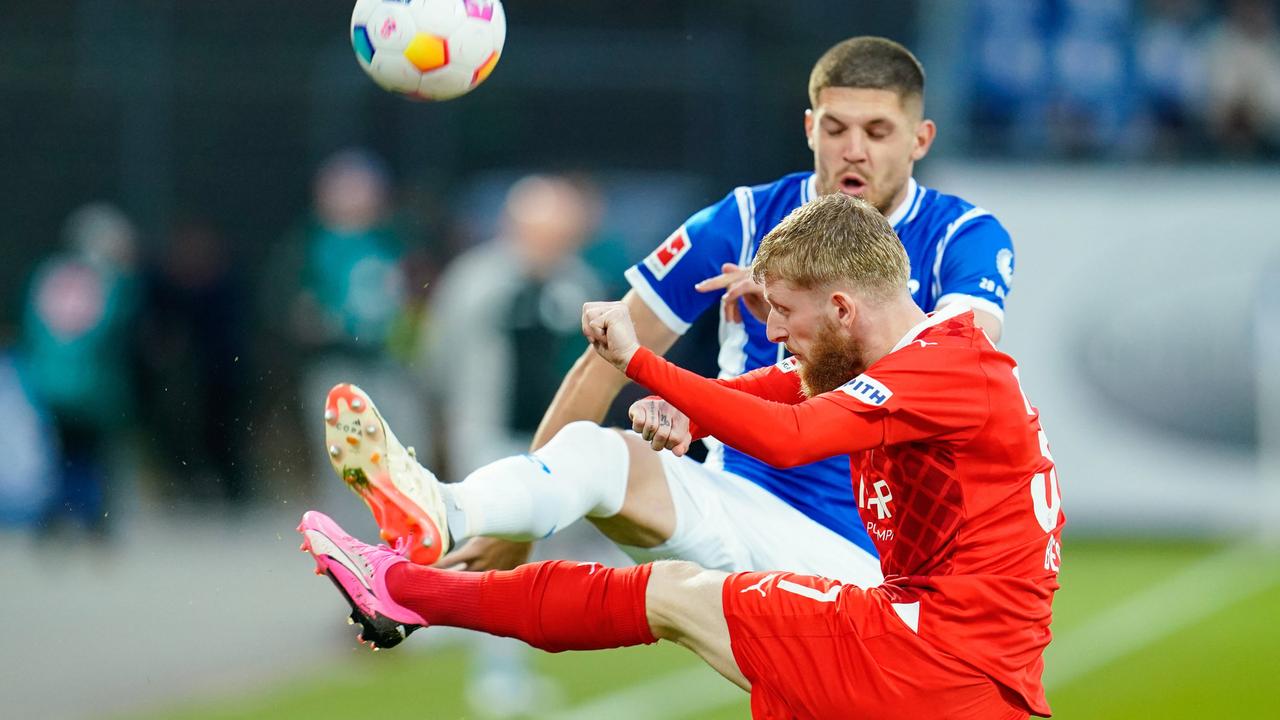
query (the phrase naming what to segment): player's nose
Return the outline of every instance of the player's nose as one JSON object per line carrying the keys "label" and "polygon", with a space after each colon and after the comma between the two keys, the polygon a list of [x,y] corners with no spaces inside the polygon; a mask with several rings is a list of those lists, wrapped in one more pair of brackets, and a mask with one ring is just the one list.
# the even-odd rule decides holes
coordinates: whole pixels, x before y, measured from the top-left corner
{"label": "player's nose", "polygon": [[769,341],[775,343],[784,343],[788,337],[786,330],[777,313],[770,309],[769,313],[766,319],[766,336]]}
{"label": "player's nose", "polygon": [[867,156],[867,139],[865,133],[859,129],[855,128],[848,133],[848,139],[844,148],[844,161],[851,163],[855,163],[865,160]]}

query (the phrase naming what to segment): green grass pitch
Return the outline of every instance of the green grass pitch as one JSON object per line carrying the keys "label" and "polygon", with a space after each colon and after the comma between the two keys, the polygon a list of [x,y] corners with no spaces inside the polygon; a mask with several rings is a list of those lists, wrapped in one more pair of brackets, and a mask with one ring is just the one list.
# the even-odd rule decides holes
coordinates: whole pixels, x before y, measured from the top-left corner
{"label": "green grass pitch", "polygon": [[[1055,599],[1054,643],[1046,656],[1049,697],[1057,718],[1095,720],[1145,718],[1255,718],[1280,716],[1275,696],[1280,668],[1280,552],[1259,549],[1224,555],[1223,545],[1091,540],[1074,541],[1064,543],[1063,588]],[[252,696],[170,709],[152,717],[194,720],[221,718],[306,719],[369,717],[453,719],[475,717],[466,707],[461,687],[469,656],[465,647],[453,645],[431,652],[352,653],[328,674],[296,679]],[[535,654],[535,666],[561,686],[566,713],[660,676],[698,666],[698,660],[679,647],[663,646],[592,653]],[[690,714],[661,709],[688,706],[659,694],[633,708],[633,718],[687,717],[714,720],[749,717],[746,695],[727,692],[716,677],[697,680],[691,695],[705,695],[701,708]],[[1151,597],[1151,588],[1171,587],[1170,597]],[[1244,589],[1231,578],[1251,577]],[[1055,680],[1055,669],[1071,677]],[[336,608],[334,623],[343,622]]]}

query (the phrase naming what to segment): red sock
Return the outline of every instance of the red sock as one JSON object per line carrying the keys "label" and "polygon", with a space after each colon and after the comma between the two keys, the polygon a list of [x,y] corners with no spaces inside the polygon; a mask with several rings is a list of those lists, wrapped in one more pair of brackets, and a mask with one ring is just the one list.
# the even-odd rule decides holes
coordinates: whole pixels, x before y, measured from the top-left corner
{"label": "red sock", "polygon": [[645,596],[651,565],[616,569],[593,563],[555,561],[528,564],[511,571],[467,572],[443,570],[409,563],[398,564],[387,570],[386,583],[393,600],[421,615],[429,624],[468,628],[500,636],[519,638],[534,647],[551,652],[598,649],[656,643],[647,621]]}

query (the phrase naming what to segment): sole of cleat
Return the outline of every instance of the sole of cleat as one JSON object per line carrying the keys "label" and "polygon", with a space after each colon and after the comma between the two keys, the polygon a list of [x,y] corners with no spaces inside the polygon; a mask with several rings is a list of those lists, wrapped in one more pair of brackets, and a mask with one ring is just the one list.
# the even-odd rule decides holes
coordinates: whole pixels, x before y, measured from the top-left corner
{"label": "sole of cleat", "polygon": [[342,452],[330,454],[331,465],[351,490],[366,504],[380,529],[381,539],[390,544],[407,539],[406,556],[416,564],[432,564],[441,558],[442,530],[428,517],[423,517],[419,506],[398,488],[388,468],[390,433],[384,420],[360,390],[349,384],[340,384],[332,389],[328,395],[325,414],[326,446],[344,448]]}
{"label": "sole of cleat", "polygon": [[379,648],[392,648],[404,641],[411,634],[420,627],[416,625],[404,625],[381,615],[371,618],[361,611],[347,593],[340,582],[329,572],[324,573],[338,590],[351,608],[347,623],[360,625],[361,630],[357,637],[359,642],[370,644],[375,650]]}

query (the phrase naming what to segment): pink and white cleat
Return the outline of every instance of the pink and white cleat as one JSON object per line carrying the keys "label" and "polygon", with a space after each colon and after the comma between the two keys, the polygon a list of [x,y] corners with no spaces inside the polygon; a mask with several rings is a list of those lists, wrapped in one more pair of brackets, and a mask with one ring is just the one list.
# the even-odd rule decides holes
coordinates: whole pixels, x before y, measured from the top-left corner
{"label": "pink and white cleat", "polygon": [[369,507],[381,531],[382,540],[396,546],[403,541],[406,555],[413,563],[432,565],[449,551],[451,543],[447,523],[445,502],[437,478],[417,461],[414,451],[402,445],[366,393],[354,385],[343,383],[331,389],[327,398],[324,417],[327,450],[334,470]]}
{"label": "pink and white cleat", "polygon": [[326,574],[352,607],[349,624],[359,623],[363,629],[358,639],[369,644],[375,650],[394,647],[415,630],[428,624],[420,615],[394,602],[389,595],[385,580],[386,571],[394,565],[408,561],[403,555],[385,546],[368,545],[350,536],[328,516],[318,511],[307,511],[297,529],[304,537],[302,550],[310,552],[316,562],[316,574]]}

